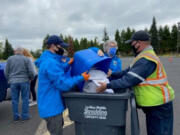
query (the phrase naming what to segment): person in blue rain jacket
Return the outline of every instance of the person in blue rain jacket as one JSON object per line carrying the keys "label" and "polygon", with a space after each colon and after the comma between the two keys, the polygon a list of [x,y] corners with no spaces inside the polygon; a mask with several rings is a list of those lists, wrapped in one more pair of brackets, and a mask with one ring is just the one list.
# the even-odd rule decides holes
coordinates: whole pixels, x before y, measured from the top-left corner
{"label": "person in blue rain jacket", "polygon": [[102,50],[96,47],[91,47],[90,49],[98,53],[99,56],[101,56],[105,55],[112,58],[112,60],[109,67],[108,75],[113,74],[111,73],[117,72],[122,70],[122,63],[120,58],[118,57],[117,57],[116,53],[118,48],[117,43],[117,42],[113,40],[110,40],[106,41],[103,45],[103,49],[105,53],[105,54],[101,51]]}
{"label": "person in blue rain jacket", "polygon": [[41,118],[45,119],[45,120],[47,124],[47,128],[49,131],[51,135],[62,135],[63,133],[63,121],[62,114],[65,108],[63,104],[62,97],[61,93],[64,91],[68,91],[75,85],[85,80],[88,80],[89,76],[86,72],[82,73],[82,75],[72,77],[66,74],[67,71],[73,61],[73,59],[69,60],[69,62],[66,62],[62,61],[63,53],[64,52],[63,47],[69,46],[61,39],[61,38],[55,35],[53,35],[48,38],[47,43],[47,50],[43,52],[43,53],[40,57],[40,58],[35,61],[36,66],[39,68],[38,77],[39,75],[38,82],[38,108],[39,114]]}

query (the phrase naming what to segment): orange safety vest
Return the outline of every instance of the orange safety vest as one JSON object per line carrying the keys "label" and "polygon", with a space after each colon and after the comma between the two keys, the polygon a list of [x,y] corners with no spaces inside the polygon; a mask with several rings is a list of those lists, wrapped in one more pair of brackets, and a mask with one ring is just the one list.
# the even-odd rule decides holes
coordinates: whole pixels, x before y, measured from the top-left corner
{"label": "orange safety vest", "polygon": [[149,60],[155,62],[157,66],[154,72],[141,83],[136,86],[134,86],[135,95],[137,104],[140,106],[155,106],[159,105],[164,104],[174,99],[174,91],[168,83],[167,76],[163,66],[159,59],[153,50],[154,49],[149,49],[144,51],[143,51],[134,59],[133,64],[137,62],[136,61],[142,58],[148,59]]}

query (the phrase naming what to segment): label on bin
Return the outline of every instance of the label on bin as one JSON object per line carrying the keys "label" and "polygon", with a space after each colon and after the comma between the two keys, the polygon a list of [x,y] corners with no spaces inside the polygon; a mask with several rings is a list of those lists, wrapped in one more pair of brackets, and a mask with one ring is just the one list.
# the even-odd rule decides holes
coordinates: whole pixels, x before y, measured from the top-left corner
{"label": "label on bin", "polygon": [[107,115],[107,108],[104,106],[93,106],[89,105],[91,106],[85,106],[84,109],[84,118],[91,119],[106,119]]}

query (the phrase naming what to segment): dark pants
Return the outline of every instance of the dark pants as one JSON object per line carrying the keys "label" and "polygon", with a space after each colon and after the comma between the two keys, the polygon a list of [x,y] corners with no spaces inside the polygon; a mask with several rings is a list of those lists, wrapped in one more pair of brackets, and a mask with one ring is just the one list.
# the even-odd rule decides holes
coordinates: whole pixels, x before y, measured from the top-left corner
{"label": "dark pants", "polygon": [[30,90],[32,95],[33,101],[36,101],[36,93],[35,89],[37,77],[37,74],[31,82],[30,85]]}
{"label": "dark pants", "polygon": [[50,135],[63,135],[63,119],[62,114],[60,114],[58,115],[46,118],[45,119],[47,124],[47,128],[50,133]]}
{"label": "dark pants", "polygon": [[144,112],[146,116],[146,121],[147,135],[173,135],[173,106],[172,102],[170,102],[159,106],[151,107],[143,107],[142,109]]}

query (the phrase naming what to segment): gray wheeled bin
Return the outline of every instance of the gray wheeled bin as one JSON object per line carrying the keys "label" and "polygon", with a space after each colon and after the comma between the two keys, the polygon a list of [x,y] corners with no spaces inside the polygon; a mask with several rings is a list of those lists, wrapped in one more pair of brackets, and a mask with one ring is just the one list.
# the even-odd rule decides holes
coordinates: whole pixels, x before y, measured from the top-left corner
{"label": "gray wheeled bin", "polygon": [[128,103],[128,99],[130,98],[131,94],[127,92],[119,94],[98,94],[86,93],[71,92],[67,93],[63,93],[63,96],[65,100],[65,103],[69,110],[69,116],[71,120],[75,122],[75,131],[76,135],[125,135],[126,119],[126,115]]}

